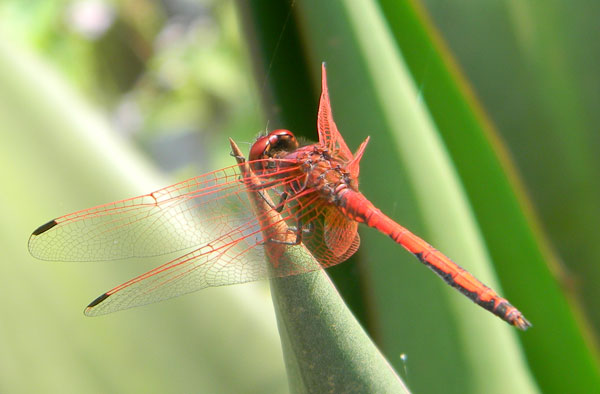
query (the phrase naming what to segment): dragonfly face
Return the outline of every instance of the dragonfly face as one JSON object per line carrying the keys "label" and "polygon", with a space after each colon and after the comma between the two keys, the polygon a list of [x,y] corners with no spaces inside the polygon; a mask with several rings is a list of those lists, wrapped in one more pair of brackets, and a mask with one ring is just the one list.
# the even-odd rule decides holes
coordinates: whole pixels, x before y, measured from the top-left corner
{"label": "dragonfly face", "polygon": [[[283,129],[278,129],[269,133],[268,135],[260,137],[252,146],[249,153],[249,160],[252,161],[277,157],[283,153],[287,153],[295,151],[299,146],[299,142],[291,131]],[[266,164],[268,162],[260,162],[258,167],[262,164]],[[256,170],[261,168],[259,168],[255,165],[253,169]]]}

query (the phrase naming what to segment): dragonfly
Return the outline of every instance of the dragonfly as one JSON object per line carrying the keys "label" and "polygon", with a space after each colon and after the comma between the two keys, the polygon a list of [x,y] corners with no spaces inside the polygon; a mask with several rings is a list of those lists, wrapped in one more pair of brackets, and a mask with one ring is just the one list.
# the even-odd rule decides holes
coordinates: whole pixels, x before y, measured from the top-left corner
{"label": "dragonfly", "polygon": [[322,88],[317,119],[318,143],[302,146],[290,130],[279,129],[259,137],[251,147],[247,160],[231,138],[232,155],[237,159],[237,164],[186,180],[148,194],[79,211],[53,219],[34,230],[28,242],[29,252],[36,258],[55,261],[97,261],[165,255],[178,252],[179,256],[100,295],[85,308],[85,315],[96,316],[164,300],[205,288],[300,274],[325,268],[341,263],[353,255],[360,246],[359,223],[378,230],[403,247],[448,284],[477,304],[519,329],[526,330],[531,324],[518,309],[428,243],[381,212],[358,190],[359,164],[369,140],[369,136],[352,154],[334,122],[328,91],[326,69],[322,64]]}

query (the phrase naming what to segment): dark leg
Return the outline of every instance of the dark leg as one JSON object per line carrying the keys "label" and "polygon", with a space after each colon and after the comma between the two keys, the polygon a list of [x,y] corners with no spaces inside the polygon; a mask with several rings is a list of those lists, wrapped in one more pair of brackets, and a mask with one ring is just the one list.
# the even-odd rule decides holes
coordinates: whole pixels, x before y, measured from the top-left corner
{"label": "dark leg", "polygon": [[293,241],[282,241],[274,239],[269,239],[268,243],[269,242],[293,246],[298,245],[302,242],[303,234],[306,233],[310,233],[313,231],[314,227],[313,223],[309,223],[308,226],[303,226],[301,219],[299,219],[297,225],[298,226],[292,226],[288,227],[288,231],[296,235],[296,239]]}
{"label": "dark leg", "polygon": [[257,191],[257,192],[269,206],[272,209],[279,213],[281,213],[282,212],[288,197],[289,196],[287,192],[282,192],[274,191],[279,195],[280,199],[277,204],[273,204],[270,200],[266,198],[262,191]]}

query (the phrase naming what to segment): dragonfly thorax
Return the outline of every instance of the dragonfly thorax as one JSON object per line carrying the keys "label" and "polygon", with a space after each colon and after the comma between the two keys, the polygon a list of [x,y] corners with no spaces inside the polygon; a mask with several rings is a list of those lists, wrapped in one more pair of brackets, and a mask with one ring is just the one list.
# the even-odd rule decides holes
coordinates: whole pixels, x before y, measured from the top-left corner
{"label": "dragonfly thorax", "polygon": [[307,189],[313,189],[317,191],[329,202],[338,205],[343,194],[349,190],[358,191],[358,183],[346,169],[344,164],[340,162],[331,156],[328,149],[316,145],[312,145],[309,150],[305,151],[301,148],[294,153],[285,157],[287,159],[294,157],[294,159],[301,163],[300,167],[306,175],[305,184]]}
{"label": "dragonfly thorax", "polygon": [[[299,147],[299,143],[291,131],[282,129],[271,131],[267,136],[260,136],[250,149],[249,157],[250,161],[269,159],[283,159],[287,161],[286,165],[299,165],[300,170],[306,174],[303,188],[308,189],[313,189],[321,194],[329,202],[336,204],[345,190],[351,189],[357,191],[358,187],[357,181],[352,178],[344,165],[333,157],[327,148],[317,144],[303,147]],[[269,165],[269,160],[254,164],[254,170],[266,170]]]}

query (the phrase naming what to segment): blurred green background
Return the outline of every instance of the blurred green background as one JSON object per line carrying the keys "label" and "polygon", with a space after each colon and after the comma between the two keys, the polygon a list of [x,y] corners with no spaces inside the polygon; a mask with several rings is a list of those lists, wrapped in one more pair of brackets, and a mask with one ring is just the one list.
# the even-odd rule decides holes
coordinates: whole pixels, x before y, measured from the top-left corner
{"label": "blurred green background", "polygon": [[99,263],[53,263],[37,261],[28,255],[25,242],[33,229],[54,217],[98,204],[137,195],[233,163],[226,138],[231,136],[246,150],[258,133],[283,126],[314,141],[321,61],[327,61],[333,114],[352,151],[369,134],[372,138],[361,166],[361,189],[382,210],[423,237],[503,294],[533,322],[533,328],[523,334],[475,306],[444,284],[388,238],[362,228],[362,248],[352,260],[328,271],[346,302],[407,385],[416,392],[589,392],[600,389],[597,346],[600,329],[600,243],[597,238],[600,215],[600,112],[600,49],[596,44],[600,5],[593,1],[385,1],[294,1],[140,0],[26,1],[0,1],[0,152],[2,188],[0,195],[0,244],[5,256],[0,267],[0,392],[287,392],[289,387],[267,282],[207,290],[183,298],[99,318],[84,318],[81,310],[100,293],[160,263],[161,259]]}

